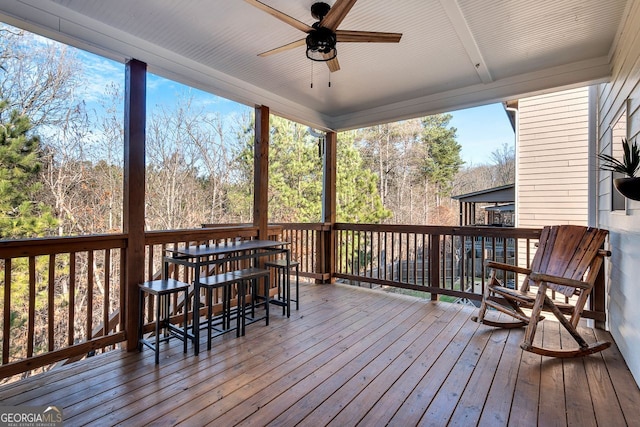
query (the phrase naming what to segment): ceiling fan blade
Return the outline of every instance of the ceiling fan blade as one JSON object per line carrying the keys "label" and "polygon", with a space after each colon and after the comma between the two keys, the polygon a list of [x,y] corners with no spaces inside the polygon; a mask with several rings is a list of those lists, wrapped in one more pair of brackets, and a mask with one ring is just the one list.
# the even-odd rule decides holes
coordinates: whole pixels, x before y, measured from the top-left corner
{"label": "ceiling fan blade", "polygon": [[269,6],[257,0],[244,0],[248,3],[264,11],[282,21],[292,26],[297,29],[306,33],[312,31],[312,27],[304,23]]}
{"label": "ceiling fan blade", "polygon": [[340,24],[342,22],[357,0],[337,0],[331,8],[325,17],[321,20],[320,26],[331,29],[334,32]]}
{"label": "ceiling fan blade", "polygon": [[356,31],[336,30],[337,42],[357,42],[380,43],[398,43],[402,37],[402,33],[373,32],[361,31]]}
{"label": "ceiling fan blade", "polygon": [[295,48],[300,46],[304,46],[306,44],[305,39],[302,39],[295,41],[276,48],[258,54],[258,56],[263,57],[278,53]]}
{"label": "ceiling fan blade", "polygon": [[330,72],[335,72],[339,70],[340,70],[340,66],[337,57],[334,58],[328,61],[326,61],[326,63],[328,67]]}

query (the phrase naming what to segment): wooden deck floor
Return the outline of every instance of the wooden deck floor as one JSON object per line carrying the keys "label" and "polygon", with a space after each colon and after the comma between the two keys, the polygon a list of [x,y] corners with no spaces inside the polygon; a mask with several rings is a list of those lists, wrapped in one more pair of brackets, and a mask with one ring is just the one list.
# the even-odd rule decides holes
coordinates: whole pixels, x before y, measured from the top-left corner
{"label": "wooden deck floor", "polygon": [[[522,352],[519,348],[523,330],[497,330],[469,321],[476,309],[456,304],[429,301],[345,286],[302,284],[301,310],[287,319],[274,307],[270,327],[261,323],[248,326],[246,337],[223,336],[215,339],[213,349],[194,357],[190,345],[188,354],[183,356],[179,340],[163,347],[160,366],[154,364],[152,351],[126,353],[117,350],[0,388],[0,405],[54,405],[63,410],[65,425],[202,425],[354,426],[394,425],[515,426],[551,425],[606,426],[640,425],[640,392],[615,346],[600,354],[572,360],[550,359]],[[545,320],[541,327],[545,345],[556,345],[570,338],[561,333],[557,323]],[[584,329],[591,340],[608,334]]]}

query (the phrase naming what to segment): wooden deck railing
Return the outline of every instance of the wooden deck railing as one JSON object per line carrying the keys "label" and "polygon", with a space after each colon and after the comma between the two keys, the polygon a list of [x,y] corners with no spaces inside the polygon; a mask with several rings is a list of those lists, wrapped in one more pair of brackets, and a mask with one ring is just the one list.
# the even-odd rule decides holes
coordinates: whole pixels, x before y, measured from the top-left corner
{"label": "wooden deck railing", "polygon": [[[440,295],[477,300],[481,298],[487,278],[483,266],[485,260],[489,259],[529,267],[533,254],[533,249],[541,230],[488,227],[451,227],[429,226],[336,224],[336,277],[356,283],[360,282],[428,292],[434,297]],[[516,277],[507,277],[508,281],[518,282]]]}
{"label": "wooden deck railing", "polygon": [[[111,348],[126,340],[122,315],[125,305],[123,287],[127,239],[126,234],[0,241],[0,329],[2,336],[0,378],[6,378],[40,368],[46,369],[57,362],[76,360],[99,351]],[[249,238],[257,236],[257,228],[252,226],[230,226],[198,229],[146,232],[147,257],[145,277],[150,280],[161,277],[163,248],[207,242],[212,244],[234,238]],[[188,281],[188,271],[171,271],[173,277]],[[270,239],[281,235],[281,227],[274,226],[269,229]],[[179,306],[176,300],[172,310]]]}
{"label": "wooden deck railing", "polygon": [[330,229],[330,225],[319,223],[281,223],[276,225],[283,227],[283,241],[287,241],[291,243],[290,249],[291,249],[292,258],[300,263],[299,267],[301,276],[319,280],[328,280],[331,273],[323,271],[320,254],[324,253],[325,242],[324,235]]}
{"label": "wooden deck railing", "polygon": [[[482,297],[489,274],[484,268],[484,261],[489,260],[530,267],[541,229],[486,227],[455,227],[400,225],[354,224],[334,224],[335,244],[335,262],[330,276],[357,286],[397,288],[428,293],[432,299],[443,297],[451,301],[465,300],[478,302]],[[281,224],[284,228],[285,240],[303,242],[292,246],[292,258],[306,259],[300,266],[302,275],[309,277],[326,277],[326,272],[315,267],[324,264],[320,261],[307,259],[318,254],[317,248],[324,244],[318,242],[327,226],[323,224]],[[604,280],[597,284],[584,317],[604,321]],[[515,288],[521,285],[522,277],[511,273],[506,277],[499,277]]]}
{"label": "wooden deck railing", "polygon": [[[126,339],[124,324],[124,274],[127,245],[127,234],[78,237],[0,241],[0,329],[2,336],[0,379],[52,365],[63,360],[75,360],[97,351],[112,348]],[[482,264],[488,259],[526,266],[530,265],[540,231],[535,229],[385,225],[323,224],[275,224],[270,227],[270,238],[291,242],[292,258],[299,261],[301,276],[325,282],[335,279],[358,285],[391,287],[426,292],[433,298],[480,300],[487,278]],[[208,242],[212,244],[234,238],[249,238],[257,236],[256,227],[239,225],[183,230],[148,232],[145,237],[146,251],[145,279],[152,280],[161,276],[163,250],[172,247]],[[601,282],[584,317],[604,320],[604,287]],[[189,283],[191,273],[186,270],[171,270],[171,276]],[[182,301],[174,300],[172,312],[181,310]],[[507,283],[519,284],[519,277],[505,277]],[[148,311],[147,320],[153,319]]]}
{"label": "wooden deck railing", "polygon": [[113,321],[113,313],[123,305],[121,290],[125,265],[126,234],[9,241],[0,241],[0,264],[2,268],[1,290],[2,294],[2,365],[0,369],[0,378],[8,377],[33,369],[49,365],[58,361],[114,345],[124,340],[120,317]]}

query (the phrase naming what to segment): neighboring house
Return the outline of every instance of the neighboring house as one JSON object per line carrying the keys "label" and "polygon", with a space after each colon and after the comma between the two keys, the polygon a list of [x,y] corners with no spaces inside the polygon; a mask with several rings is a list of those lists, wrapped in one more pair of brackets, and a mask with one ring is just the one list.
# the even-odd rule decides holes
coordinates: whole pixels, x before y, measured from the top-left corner
{"label": "neighboring house", "polygon": [[[505,225],[529,228],[539,228],[547,225],[564,224],[587,225],[589,209],[588,197],[589,189],[589,87],[582,87],[509,101],[504,104],[516,134],[516,174],[515,185],[498,187],[452,197],[460,202],[460,225]],[[477,212],[483,208],[485,214]]]}
{"label": "neighboring house", "polygon": [[588,225],[589,203],[589,87],[584,87],[525,98],[514,101],[506,102],[505,106],[510,113],[516,134],[516,189],[515,193],[516,211],[516,227],[539,227],[556,224]]}
{"label": "neighboring house", "polygon": [[461,195],[453,196],[452,199],[458,200],[460,208],[460,219],[459,223],[461,226],[476,225],[514,226],[514,204],[515,196],[513,184],[487,189]]}

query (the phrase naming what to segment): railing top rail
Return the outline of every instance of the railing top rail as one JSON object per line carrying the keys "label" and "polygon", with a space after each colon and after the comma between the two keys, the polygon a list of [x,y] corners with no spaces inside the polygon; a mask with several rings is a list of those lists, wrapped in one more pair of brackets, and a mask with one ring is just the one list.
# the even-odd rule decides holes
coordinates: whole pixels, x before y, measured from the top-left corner
{"label": "railing top rail", "polygon": [[542,229],[481,226],[442,226],[420,225],[388,224],[363,224],[335,223],[333,229],[340,230],[365,231],[384,232],[395,232],[424,234],[447,235],[477,236],[488,237],[507,237],[530,238],[539,238]]}
{"label": "railing top rail", "polygon": [[[128,234],[124,233],[116,234],[99,234],[80,236],[51,237],[9,240],[0,240],[0,259],[16,258],[25,257],[106,249],[123,248],[127,246]],[[173,241],[193,241],[211,239],[220,239],[230,237],[256,237],[258,233],[257,227],[241,225],[235,226],[214,226],[207,228],[149,231],[145,233],[145,244],[160,244]],[[282,233],[282,225],[269,225],[269,235],[278,235]]]}
{"label": "railing top rail", "polygon": [[127,234],[102,234],[98,235],[54,237],[11,240],[4,240],[0,241],[0,259],[14,258],[62,253],[79,252],[93,250],[120,248],[125,248],[127,244]]}
{"label": "railing top rail", "polygon": [[[245,226],[241,225],[235,226],[214,226],[210,223],[211,227],[203,228],[175,230],[170,230],[150,231],[145,233],[145,244],[161,244],[171,242],[176,242],[195,241],[213,239],[222,239],[232,237],[242,237],[249,238],[258,236],[258,228],[254,226]],[[282,231],[282,227],[278,226],[270,226],[268,229],[268,235],[279,235]]]}
{"label": "railing top rail", "polygon": [[325,231],[330,230],[331,227],[329,223],[275,223],[274,225],[280,226],[288,230],[306,230],[321,231]]}

